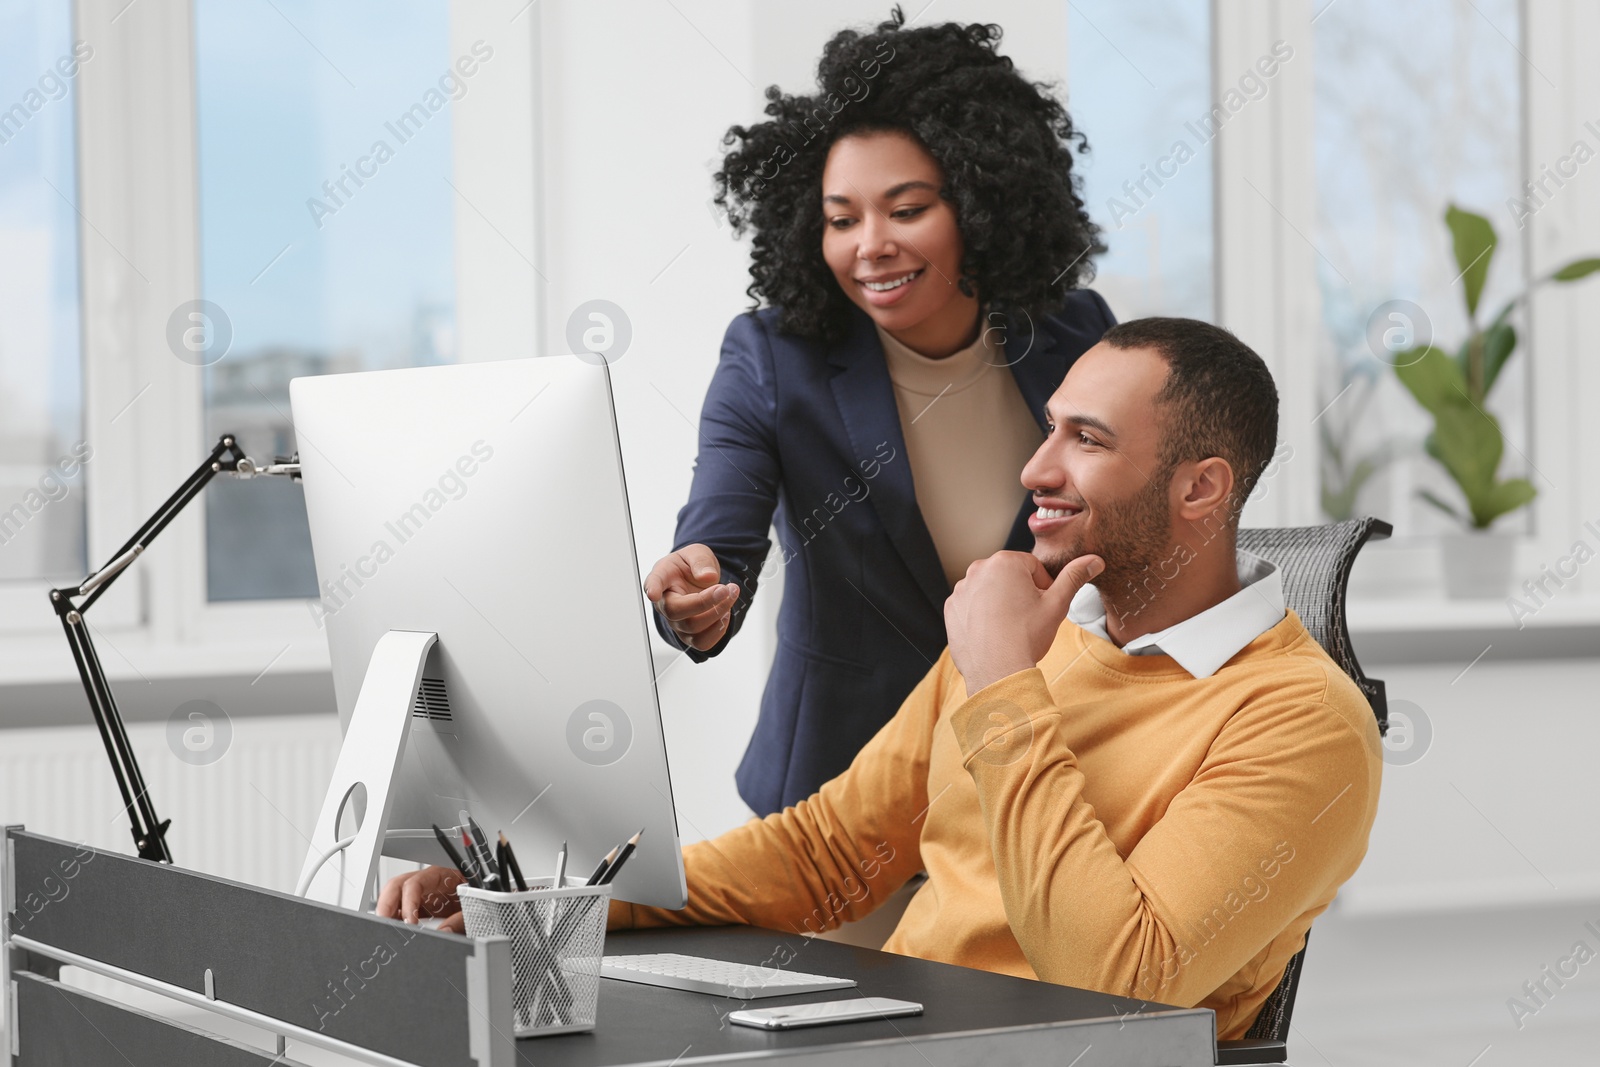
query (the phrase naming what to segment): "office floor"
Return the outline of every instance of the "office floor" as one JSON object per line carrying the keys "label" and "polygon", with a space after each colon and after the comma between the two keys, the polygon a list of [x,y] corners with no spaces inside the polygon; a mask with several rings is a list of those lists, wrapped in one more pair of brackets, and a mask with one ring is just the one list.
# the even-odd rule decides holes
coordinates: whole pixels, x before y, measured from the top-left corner
{"label": "office floor", "polygon": [[[1584,927],[1587,922],[1600,929],[1600,902],[1529,909],[1365,918],[1326,914],[1318,921],[1299,997],[1290,1045],[1290,1063],[1297,1067],[1511,1067],[1600,1063],[1600,936]],[[222,1025],[198,1012],[179,1009],[176,1016],[266,1048],[266,1038],[247,1027]],[[352,1061],[291,1042],[290,1057],[311,1067],[332,1067]],[[1522,984],[1542,979],[1550,993],[1541,1005],[1527,997]],[[1530,1008],[1519,1029],[1506,1002],[1515,996]],[[1545,967],[1577,972],[1560,986],[1542,973]],[[134,992],[127,999],[149,1009],[164,1003],[158,998]],[[1583,942],[1596,954],[1586,963],[1576,963],[1576,943]]]}
{"label": "office floor", "polygon": [[[1361,918],[1326,913],[1314,926],[1290,1041],[1290,1062],[1296,1067],[1506,1067],[1513,1065],[1600,1063],[1600,936],[1585,927],[1586,922],[1600,930],[1600,900],[1581,904],[1510,910]],[[1550,995],[1540,994],[1542,1005],[1528,996],[1522,985],[1542,980]],[[1516,997],[1529,1011],[1515,1019],[1507,1001]],[[1560,986],[1542,970],[1548,965],[1551,975],[1572,974]],[[1585,942],[1587,954],[1575,948]]]}

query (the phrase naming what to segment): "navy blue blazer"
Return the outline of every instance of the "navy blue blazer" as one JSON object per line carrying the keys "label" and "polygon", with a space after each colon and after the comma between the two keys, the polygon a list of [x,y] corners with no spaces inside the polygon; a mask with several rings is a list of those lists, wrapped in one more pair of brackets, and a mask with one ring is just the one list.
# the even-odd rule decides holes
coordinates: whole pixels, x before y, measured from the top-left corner
{"label": "navy blue blazer", "polygon": [[[723,578],[742,587],[726,635],[708,651],[686,650],[696,662],[717,654],[737,632],[761,581],[780,561],[769,559],[769,530],[776,526],[786,581],[778,618],[778,644],[753,736],[735,776],[741,796],[757,814],[765,815],[800,801],[847,767],[933,665],[947,643],[942,607],[951,589],[916,500],[899,415],[881,344],[870,316],[853,306],[849,334],[832,348],[778,331],[776,308],[741,314],[730,323],[701,412],[700,445],[689,500],[678,515],[674,549],[702,542],[719,558]],[[1091,290],[1072,291],[1061,312],[1038,321],[1001,316],[1008,361],[1026,403],[1043,429],[1045,403],[1072,365],[1116,321],[1102,298]],[[1005,548],[1030,551],[1029,496],[1017,483],[1018,514]],[[674,647],[685,648],[660,614],[653,612],[659,632]]]}

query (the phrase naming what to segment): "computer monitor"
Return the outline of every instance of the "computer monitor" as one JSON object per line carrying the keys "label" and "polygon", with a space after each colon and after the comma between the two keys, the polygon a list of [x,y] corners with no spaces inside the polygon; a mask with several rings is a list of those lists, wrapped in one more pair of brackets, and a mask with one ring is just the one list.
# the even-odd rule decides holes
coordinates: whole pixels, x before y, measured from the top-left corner
{"label": "computer monitor", "polygon": [[607,366],[572,356],[550,357],[299,378],[289,387],[320,596],[310,607],[328,637],[337,708],[346,733],[376,645],[390,630],[437,633],[411,704],[409,738],[392,782],[384,854],[408,860],[448,864],[429,825],[454,826],[469,811],[490,835],[505,831],[528,878],[549,874],[562,841],[569,848],[568,874],[587,875],[609,849],[644,828],[639,848],[613,883],[617,898],[675,909],[686,903],[685,880]]}

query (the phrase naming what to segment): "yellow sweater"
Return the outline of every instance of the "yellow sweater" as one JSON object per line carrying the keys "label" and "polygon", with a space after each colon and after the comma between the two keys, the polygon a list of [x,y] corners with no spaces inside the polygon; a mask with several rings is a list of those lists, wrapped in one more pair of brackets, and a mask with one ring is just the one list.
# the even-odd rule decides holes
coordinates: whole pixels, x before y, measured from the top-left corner
{"label": "yellow sweater", "polygon": [[1379,797],[1380,739],[1366,699],[1290,612],[1209,677],[1197,680],[1167,656],[1131,656],[1066,620],[1040,666],[1005,678],[970,697],[947,652],[845,772],[798,805],[684,849],[690,903],[680,912],[614,902],[611,926],[747,924],[817,932],[864,916],[921,869],[929,875],[884,948],[888,951],[1163,1003],[1214,1009],[1220,1039],[1243,1036],[1310,927],[1363,857]]}

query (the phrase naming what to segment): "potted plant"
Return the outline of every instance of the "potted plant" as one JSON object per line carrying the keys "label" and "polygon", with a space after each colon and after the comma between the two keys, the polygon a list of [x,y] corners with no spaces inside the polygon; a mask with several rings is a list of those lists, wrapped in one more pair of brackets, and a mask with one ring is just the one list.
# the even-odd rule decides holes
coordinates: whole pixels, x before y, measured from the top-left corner
{"label": "potted plant", "polygon": [[1498,477],[1505,440],[1498,420],[1487,411],[1487,398],[1518,343],[1509,315],[1539,286],[1549,282],[1573,282],[1600,269],[1600,258],[1577,259],[1533,283],[1506,303],[1486,325],[1479,325],[1478,305],[1498,240],[1488,218],[1450,205],[1444,218],[1450,231],[1469,324],[1469,336],[1453,356],[1429,343],[1409,349],[1394,361],[1398,378],[1434,421],[1424,443],[1425,451],[1444,468],[1461,492],[1463,506],[1452,504],[1425,489],[1417,495],[1461,524],[1463,531],[1443,539],[1443,556],[1447,594],[1452,597],[1503,597],[1510,584],[1514,535],[1490,532],[1495,520],[1530,503],[1538,491],[1528,479]]}

